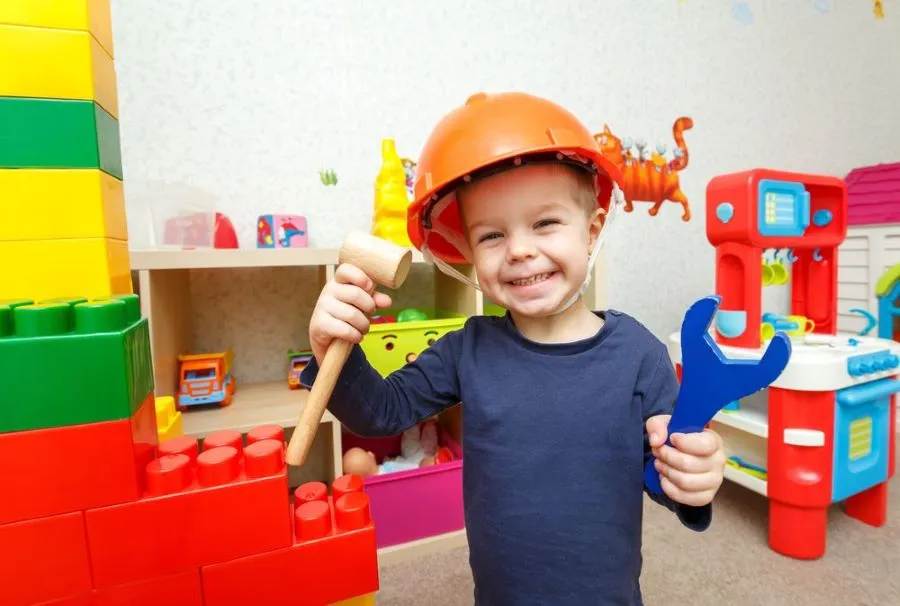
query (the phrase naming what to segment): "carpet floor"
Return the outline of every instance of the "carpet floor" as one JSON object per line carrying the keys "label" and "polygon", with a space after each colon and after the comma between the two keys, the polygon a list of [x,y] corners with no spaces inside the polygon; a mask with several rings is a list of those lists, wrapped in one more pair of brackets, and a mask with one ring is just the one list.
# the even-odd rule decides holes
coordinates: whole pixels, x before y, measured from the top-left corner
{"label": "carpet floor", "polygon": [[[687,606],[877,606],[900,605],[900,479],[890,484],[888,522],[881,528],[870,527],[844,515],[837,506],[830,511],[826,552],[823,558],[813,561],[800,561],[782,556],[769,549],[767,542],[768,505],[764,497],[727,481],[716,497],[713,524],[707,532],[698,534],[682,528],[669,512],[645,498],[642,588],[646,605]],[[398,562],[381,568],[381,588],[376,599],[378,606],[463,606],[472,604],[472,584],[467,549],[462,547],[422,557],[417,561]]]}

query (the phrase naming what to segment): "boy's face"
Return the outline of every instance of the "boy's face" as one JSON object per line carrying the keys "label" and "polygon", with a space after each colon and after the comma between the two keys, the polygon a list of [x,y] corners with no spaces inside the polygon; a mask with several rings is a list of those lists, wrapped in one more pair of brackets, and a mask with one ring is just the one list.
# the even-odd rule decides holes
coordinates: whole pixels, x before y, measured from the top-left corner
{"label": "boy's face", "polygon": [[553,314],[581,286],[587,273],[589,256],[602,224],[598,209],[590,211],[577,200],[574,180],[567,172],[551,165],[528,165],[497,174],[469,186],[459,202],[474,265],[480,286],[487,297],[516,314],[529,317],[539,317]]}

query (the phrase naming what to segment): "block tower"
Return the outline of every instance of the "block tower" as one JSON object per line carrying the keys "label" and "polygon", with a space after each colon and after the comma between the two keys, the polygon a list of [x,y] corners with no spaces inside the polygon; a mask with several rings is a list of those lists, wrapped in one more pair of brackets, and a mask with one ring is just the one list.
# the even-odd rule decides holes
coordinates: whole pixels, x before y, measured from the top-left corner
{"label": "block tower", "polygon": [[1,0],[0,5],[0,249],[0,603],[5,606],[196,605],[216,606],[256,604],[371,604],[378,585],[376,542],[362,479],[352,476],[339,477],[330,488],[312,481],[289,494],[282,428],[262,426],[245,435],[226,430],[197,441],[184,435],[159,443],[148,327],[130,279],[109,0]]}

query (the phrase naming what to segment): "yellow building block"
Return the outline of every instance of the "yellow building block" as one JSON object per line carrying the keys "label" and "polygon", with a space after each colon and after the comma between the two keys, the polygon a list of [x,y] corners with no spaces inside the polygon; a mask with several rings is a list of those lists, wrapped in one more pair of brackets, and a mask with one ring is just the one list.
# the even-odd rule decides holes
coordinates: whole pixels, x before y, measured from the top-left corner
{"label": "yellow building block", "polygon": [[155,405],[158,433],[158,439],[160,443],[166,440],[183,435],[183,428],[182,413],[176,409],[174,398],[171,396],[161,396],[155,398]]}
{"label": "yellow building block", "polygon": [[352,598],[332,604],[331,606],[375,606],[375,593],[365,595]]}
{"label": "yellow building block", "polygon": [[115,57],[111,21],[110,0],[1,0],[0,5],[0,24],[20,25],[44,28],[73,30],[90,32],[111,57]]}
{"label": "yellow building block", "polygon": [[127,226],[122,181],[102,171],[94,169],[74,170],[56,170],[26,169],[6,170],[0,169],[0,241],[25,240],[49,240],[73,238],[109,238],[119,240],[127,240]]}
{"label": "yellow building block", "polygon": [[53,298],[77,296],[91,298],[105,297],[115,294],[131,294],[132,288],[127,240],[97,239],[77,239],[0,242],[0,299],[19,299],[24,298],[41,300]]}
{"label": "yellow building block", "polygon": [[0,96],[88,100],[95,101],[114,118],[118,119],[118,101],[114,63],[112,58],[88,32],[7,25],[0,25],[0,86]]}

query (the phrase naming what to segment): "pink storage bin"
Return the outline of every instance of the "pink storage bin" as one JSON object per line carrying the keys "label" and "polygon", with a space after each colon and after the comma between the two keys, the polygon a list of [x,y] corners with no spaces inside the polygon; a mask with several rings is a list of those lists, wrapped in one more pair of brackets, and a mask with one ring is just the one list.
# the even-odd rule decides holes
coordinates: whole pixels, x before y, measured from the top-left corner
{"label": "pink storage bin", "polygon": [[[456,458],[452,461],[422,468],[368,477],[365,481],[365,489],[370,501],[370,507],[375,527],[377,547],[381,548],[464,529],[464,520],[462,490],[462,453],[460,445],[446,432],[442,426],[438,425],[439,444],[450,449]],[[385,438],[364,438],[344,430],[342,440],[344,452],[353,447],[360,447],[373,452],[380,463],[385,456],[399,454],[401,436]]]}

